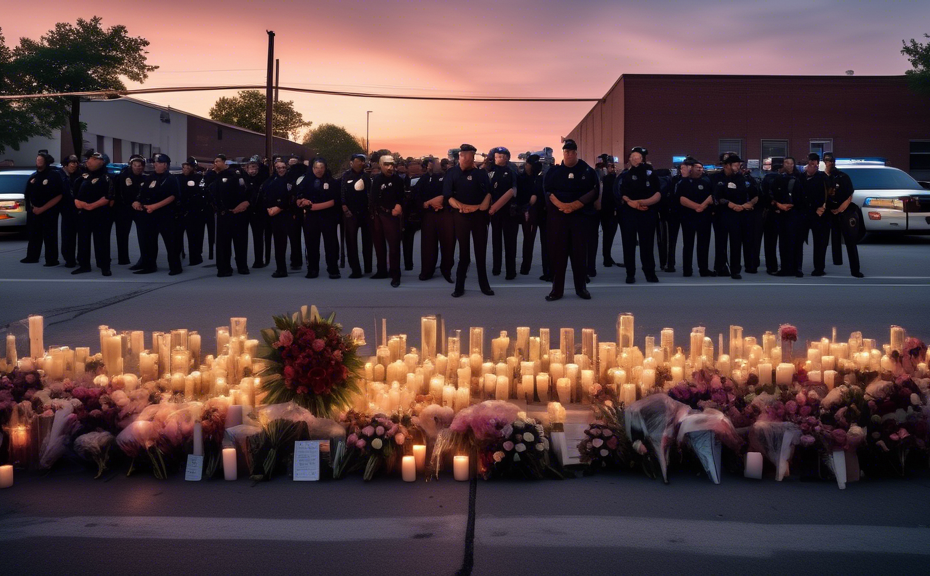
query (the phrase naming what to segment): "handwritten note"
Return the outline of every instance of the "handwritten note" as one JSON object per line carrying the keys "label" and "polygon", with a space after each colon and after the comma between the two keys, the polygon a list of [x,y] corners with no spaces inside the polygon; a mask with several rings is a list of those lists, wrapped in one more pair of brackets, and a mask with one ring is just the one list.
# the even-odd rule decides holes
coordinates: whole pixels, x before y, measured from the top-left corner
{"label": "handwritten note", "polygon": [[188,457],[185,473],[185,481],[201,481],[203,472],[204,456],[202,455],[196,455],[190,454]]}
{"label": "handwritten note", "polygon": [[320,478],[320,441],[296,441],[294,455],[294,472],[293,477],[294,481],[318,481]]}

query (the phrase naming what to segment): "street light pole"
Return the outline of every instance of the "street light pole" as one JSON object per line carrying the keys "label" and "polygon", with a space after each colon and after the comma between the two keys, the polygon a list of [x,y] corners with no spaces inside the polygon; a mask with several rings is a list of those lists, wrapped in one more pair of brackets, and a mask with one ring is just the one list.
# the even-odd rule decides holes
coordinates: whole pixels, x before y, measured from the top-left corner
{"label": "street light pole", "polygon": [[369,110],[366,114],[366,156],[370,157],[370,145],[369,134],[370,118],[370,114],[373,112]]}

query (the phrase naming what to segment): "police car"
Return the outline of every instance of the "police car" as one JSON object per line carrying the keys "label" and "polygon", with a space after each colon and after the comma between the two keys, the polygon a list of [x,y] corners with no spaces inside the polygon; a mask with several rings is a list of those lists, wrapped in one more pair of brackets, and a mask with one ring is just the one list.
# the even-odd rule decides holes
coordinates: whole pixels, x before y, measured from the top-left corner
{"label": "police car", "polygon": [[883,158],[848,159],[837,158],[836,167],[850,176],[855,190],[852,201],[860,208],[862,213],[863,233],[889,233],[930,234],[930,191],[926,190],[913,178],[902,170],[885,165]]}
{"label": "police car", "polygon": [[6,170],[0,172],[0,232],[8,232],[17,233],[25,230],[26,222],[25,192],[26,183],[34,170]]}

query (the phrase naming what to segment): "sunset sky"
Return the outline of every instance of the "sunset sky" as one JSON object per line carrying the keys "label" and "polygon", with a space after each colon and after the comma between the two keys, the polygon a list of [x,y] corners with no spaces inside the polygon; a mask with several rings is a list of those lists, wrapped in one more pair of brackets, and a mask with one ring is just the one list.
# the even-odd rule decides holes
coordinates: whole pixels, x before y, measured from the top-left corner
{"label": "sunset sky", "polygon": [[[625,2],[595,0],[507,2],[466,1],[456,2],[331,0],[196,3],[167,0],[137,3],[103,0],[92,4],[42,1],[7,5],[2,10],[2,30],[12,48],[22,36],[37,38],[59,22],[100,15],[104,25],[125,24],[131,34],[149,39],[149,61],[161,67],[145,82],[145,87],[265,83],[267,29],[276,31],[276,56],[281,59],[281,85],[371,92],[483,96],[602,97],[622,73],[794,74],[833,75],[852,69],[859,75],[898,75],[910,67],[900,52],[902,39],[919,38],[930,29],[930,2],[784,0],[780,2],[672,0]],[[283,93],[314,126],[332,121],[364,137],[366,110],[371,110],[371,148],[388,148],[406,155],[445,154],[447,149],[468,141],[483,151],[502,144],[515,152],[557,145],[591,107],[592,103],[442,103],[351,98]],[[148,95],[148,100],[205,116],[222,92]]]}

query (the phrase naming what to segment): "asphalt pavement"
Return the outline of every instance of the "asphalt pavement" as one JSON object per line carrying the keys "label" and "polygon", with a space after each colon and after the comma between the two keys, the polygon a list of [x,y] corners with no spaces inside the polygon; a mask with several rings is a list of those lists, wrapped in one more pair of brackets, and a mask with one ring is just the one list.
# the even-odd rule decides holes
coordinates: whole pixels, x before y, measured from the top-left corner
{"label": "asphalt pavement", "polygon": [[[0,491],[0,562],[9,574],[166,573],[454,574],[777,573],[791,572],[913,574],[927,566],[930,474],[924,469],[906,478],[857,482],[840,491],[831,483],[752,481],[726,474],[719,487],[694,471],[677,470],[668,486],[635,474],[607,475],[561,481],[456,483],[449,478],[412,484],[385,478],[366,484],[356,477],[337,482],[298,483],[282,478],[253,486],[249,481],[185,483],[179,475],[161,483],[142,473],[127,478],[118,470],[95,482],[88,471],[67,463],[46,474],[18,474],[14,489]],[[705,325],[708,334],[727,333],[729,324],[743,325],[745,334],[758,336],[787,322],[798,326],[801,341],[828,336],[834,326],[842,338],[855,329],[884,343],[890,324],[899,324],[926,341],[930,336],[930,238],[869,239],[859,247],[865,279],[852,279],[847,268],[828,265],[826,277],[794,279],[744,274],[744,279],[684,277],[659,271],[660,284],[624,284],[624,270],[600,266],[589,287],[592,301],[577,299],[569,286],[561,302],[545,302],[550,286],[538,280],[540,265],[512,282],[492,276],[493,298],[480,294],[472,266],[464,298],[452,299],[452,287],[440,277],[426,282],[417,280],[418,269],[404,273],[400,288],[390,288],[389,280],[304,278],[302,271],[283,279],[271,279],[271,267],[221,279],[210,262],[170,278],[162,249],[157,275],[137,276],[118,265],[109,279],[95,273],[75,277],[66,269],[20,264],[26,241],[0,237],[0,333],[10,330],[24,338],[29,313],[46,316],[45,345],[99,346],[98,325],[122,330],[166,330],[183,327],[203,333],[205,350],[212,350],[214,330],[233,316],[247,316],[251,335],[271,323],[270,316],[313,303],[347,326],[363,326],[373,342],[376,321],[387,317],[389,333],[407,333],[411,346],[418,346],[420,316],[441,313],[448,331],[484,325],[487,340],[503,329],[551,327],[555,345],[558,327],[595,328],[604,340],[614,340],[618,312],[636,315],[636,341],[672,326],[682,347],[692,326]],[[621,260],[619,237],[613,249],[614,260]],[[138,246],[134,236],[130,241],[133,260]]]}

